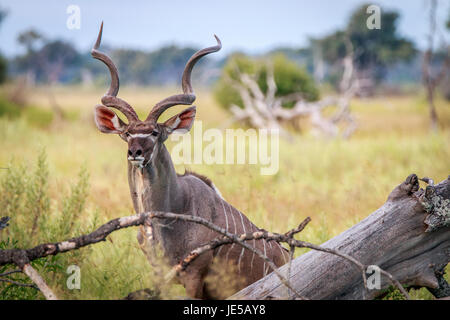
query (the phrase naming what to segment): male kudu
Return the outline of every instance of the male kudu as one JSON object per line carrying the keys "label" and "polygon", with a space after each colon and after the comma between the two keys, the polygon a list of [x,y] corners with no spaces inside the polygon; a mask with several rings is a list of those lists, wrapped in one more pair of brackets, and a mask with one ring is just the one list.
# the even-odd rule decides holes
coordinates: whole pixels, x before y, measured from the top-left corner
{"label": "male kudu", "polygon": [[[119,89],[119,80],[117,68],[109,57],[98,50],[101,41],[103,25],[102,23],[97,40],[91,52],[92,56],[106,64],[111,74],[111,86],[101,100],[103,104],[95,106],[95,121],[99,130],[104,133],[115,133],[128,143],[128,180],[134,207],[136,213],[147,211],[161,211],[200,216],[233,233],[240,234],[259,230],[249,219],[223,199],[210,180],[191,172],[180,175],[176,173],[170,156],[164,144],[170,133],[188,133],[193,123],[197,108],[193,105],[162,123],[156,122],[162,113],[169,108],[176,105],[191,105],[196,98],[191,85],[191,73],[194,66],[201,57],[221,49],[221,41],[216,37],[217,45],[196,52],[188,61],[182,76],[182,84],[183,94],[173,95],[159,102],[154,106],[145,120],[141,121],[132,107],[125,101],[117,97]],[[198,257],[178,279],[185,287],[188,295],[194,298],[217,298],[204,280],[211,268],[213,259],[218,258],[234,263],[238,274],[246,281],[241,286],[247,286],[269,273],[269,266],[260,257],[236,244],[230,244]],[[158,244],[171,265],[177,264],[192,250],[219,236],[204,226],[183,221],[152,221],[148,226],[139,228],[138,241],[150,260],[149,247]],[[263,240],[253,240],[253,246],[265,253],[278,267],[287,262],[288,252],[277,243]],[[109,108],[115,108],[124,114],[128,120],[127,125]]]}

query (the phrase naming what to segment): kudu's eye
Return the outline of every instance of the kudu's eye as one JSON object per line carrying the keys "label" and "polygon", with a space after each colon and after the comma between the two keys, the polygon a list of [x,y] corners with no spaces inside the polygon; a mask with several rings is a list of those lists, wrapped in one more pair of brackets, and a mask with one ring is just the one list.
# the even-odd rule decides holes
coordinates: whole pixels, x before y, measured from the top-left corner
{"label": "kudu's eye", "polygon": [[151,134],[153,136],[158,136],[159,132],[155,131],[152,131]]}

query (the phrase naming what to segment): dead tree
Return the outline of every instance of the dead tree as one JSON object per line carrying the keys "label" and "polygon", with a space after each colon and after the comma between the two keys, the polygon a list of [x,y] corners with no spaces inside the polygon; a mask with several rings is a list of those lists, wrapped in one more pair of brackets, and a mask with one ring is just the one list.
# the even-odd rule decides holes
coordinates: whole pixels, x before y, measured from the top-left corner
{"label": "dead tree", "polygon": [[[432,179],[424,178],[429,184],[425,189],[419,189],[419,182],[416,175],[411,175],[392,191],[385,204],[361,222],[320,246],[324,248],[335,249],[352,256],[366,266],[375,265],[388,272],[405,287],[427,287],[433,295],[439,298],[448,297],[450,293],[449,285],[443,277],[444,269],[450,260],[450,178],[434,186]],[[293,288],[301,295],[313,299],[372,299],[383,294],[390,285],[389,279],[382,275],[379,289],[366,289],[359,269],[341,257],[317,251],[310,251],[292,261],[292,272],[288,280]],[[232,296],[231,299],[280,299],[288,297],[286,289],[274,275],[270,274]],[[287,274],[287,266],[283,266],[278,271],[283,274]]]}
{"label": "dead tree", "polygon": [[450,70],[450,56],[447,45],[444,43],[444,48],[446,51],[445,57],[439,72],[433,72],[432,68],[433,60],[433,52],[434,40],[436,32],[436,23],[437,1],[435,0],[430,1],[429,22],[428,48],[424,54],[422,68],[422,78],[424,86],[425,86],[431,125],[431,130],[436,131],[438,127],[438,116],[435,105],[435,90],[446,76]]}
{"label": "dead tree", "polygon": [[[355,71],[354,62],[355,51],[348,36],[345,42],[347,55],[337,63],[342,70],[342,74],[337,95],[325,97],[318,101],[307,101],[300,92],[282,96],[277,96],[277,86],[275,80],[273,67],[269,62],[266,67],[266,79],[267,89],[264,93],[258,84],[257,75],[251,75],[241,72],[238,66],[235,67],[236,80],[229,77],[225,79],[239,94],[243,103],[242,107],[232,104],[229,109],[233,115],[231,122],[243,122],[256,128],[278,129],[282,135],[290,137],[283,127],[283,123],[289,123],[298,129],[298,120],[302,118],[308,118],[313,130],[313,134],[331,137],[341,136],[346,139],[351,136],[357,127],[357,123],[350,110],[350,102],[354,96],[362,92],[368,80],[357,76]],[[331,116],[326,116],[323,110],[332,108],[336,109]],[[282,106],[287,102],[295,104],[292,108],[286,108]]]}
{"label": "dead tree", "polygon": [[[256,77],[242,72],[236,66],[237,81],[229,77],[225,80],[238,92],[243,102],[243,108],[233,104],[229,109],[233,115],[232,122],[244,122],[255,128],[278,129],[285,136],[289,136],[287,132],[283,127],[283,123],[290,123],[295,125],[300,118],[309,118],[315,135],[324,135],[330,137],[341,136],[345,138],[349,137],[356,128],[356,122],[350,110],[350,102],[360,87],[360,83],[354,75],[353,56],[353,50],[348,50],[349,54],[342,60],[343,74],[338,95],[334,97],[329,96],[317,101],[311,102],[306,100],[301,93],[295,93],[285,96],[277,97],[277,87],[274,78],[273,68],[269,63],[267,67],[266,78],[267,89],[264,94],[257,82]],[[323,111],[327,108],[337,108],[331,116],[325,116]],[[282,106],[288,102],[294,103],[294,107],[289,109]]]}

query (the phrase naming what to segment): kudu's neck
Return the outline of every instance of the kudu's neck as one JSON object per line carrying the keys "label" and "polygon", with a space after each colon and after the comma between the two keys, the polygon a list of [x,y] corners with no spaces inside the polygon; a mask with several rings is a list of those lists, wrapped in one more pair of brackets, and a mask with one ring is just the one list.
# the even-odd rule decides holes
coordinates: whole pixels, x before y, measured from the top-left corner
{"label": "kudu's neck", "polygon": [[128,175],[129,185],[135,209],[138,213],[152,210],[159,211],[178,212],[184,207],[184,195],[182,189],[178,183],[177,175],[170,155],[164,144],[161,143],[156,146],[153,152],[152,160],[143,168],[137,167],[128,162]]}

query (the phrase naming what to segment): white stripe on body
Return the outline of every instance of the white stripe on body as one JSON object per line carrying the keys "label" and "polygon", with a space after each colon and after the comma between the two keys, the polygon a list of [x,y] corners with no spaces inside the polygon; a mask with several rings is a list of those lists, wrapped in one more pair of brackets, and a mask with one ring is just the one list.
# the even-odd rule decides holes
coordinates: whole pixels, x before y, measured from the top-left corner
{"label": "white stripe on body", "polygon": [[217,187],[212,183],[211,182],[212,186],[212,187],[216,193],[220,198],[224,200],[224,199],[221,193]]}
{"label": "white stripe on body", "polygon": [[282,256],[285,263],[287,263],[286,258],[284,254],[284,252],[282,247],[277,241],[276,243],[278,246]]}
{"label": "white stripe on body", "polygon": [[[253,251],[251,263],[251,273],[253,269],[253,265],[255,254],[255,252]],[[257,240],[253,239],[253,246],[256,250],[256,241]]]}
{"label": "white stripe on body", "polygon": [[[224,216],[225,214],[226,228],[227,233],[228,231],[228,219],[226,211],[223,203],[224,203],[223,199],[221,202],[223,210]],[[221,251],[221,249],[225,246],[222,245],[222,247],[221,245],[218,251],[217,254],[218,256],[219,254]]]}
{"label": "white stripe on body", "polygon": [[[237,231],[236,224],[232,210],[231,206],[227,202],[228,208],[229,206],[231,216],[233,221],[234,227],[234,233],[235,235]],[[226,262],[228,262],[229,254],[231,250],[232,250],[235,245],[235,243],[232,243],[232,244],[226,255]]]}
{"label": "white stripe on body", "polygon": [[[238,270],[240,274],[240,266],[241,260],[243,256],[245,248],[243,246],[242,249],[241,253],[239,257],[238,264]],[[241,212],[239,211],[238,211],[240,215],[242,227],[243,227],[243,233],[246,233],[246,229],[243,221],[243,216]]]}

